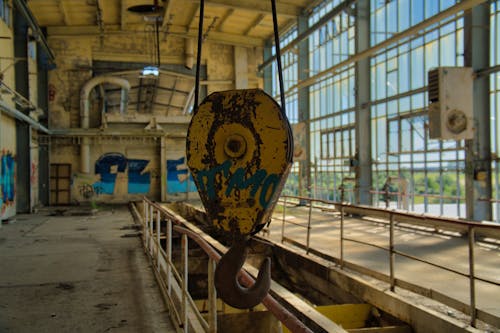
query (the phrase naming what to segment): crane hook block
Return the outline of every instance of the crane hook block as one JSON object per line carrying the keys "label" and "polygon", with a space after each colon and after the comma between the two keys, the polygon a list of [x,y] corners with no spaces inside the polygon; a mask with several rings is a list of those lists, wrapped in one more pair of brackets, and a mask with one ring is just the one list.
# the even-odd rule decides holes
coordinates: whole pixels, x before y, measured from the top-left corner
{"label": "crane hook block", "polygon": [[213,224],[222,231],[238,236],[250,235],[258,231],[263,224],[267,223],[285,182],[292,163],[293,147],[293,137],[288,119],[278,104],[261,89],[249,89],[218,92],[210,94],[195,111],[188,129],[186,149],[187,153],[187,162],[197,187],[201,199]]}

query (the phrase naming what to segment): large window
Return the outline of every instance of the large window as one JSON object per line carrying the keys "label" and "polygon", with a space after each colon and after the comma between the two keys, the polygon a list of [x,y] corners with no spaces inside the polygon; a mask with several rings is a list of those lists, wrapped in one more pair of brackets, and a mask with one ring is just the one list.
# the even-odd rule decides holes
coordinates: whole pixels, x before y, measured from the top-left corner
{"label": "large window", "polygon": [[[493,175],[492,179],[493,183],[493,198],[495,201],[493,207],[494,218],[497,222],[500,221],[500,164],[499,166],[500,158],[500,71],[497,70],[490,74],[491,95],[491,138],[492,160],[492,165]],[[491,3],[490,11],[491,15],[490,22],[491,26],[490,31],[490,38],[491,42],[490,47],[490,64],[493,68],[500,66],[500,1],[498,0]]]}
{"label": "large window", "polygon": [[[353,183],[348,180],[354,177],[354,169],[350,166],[350,162],[355,156],[355,133],[354,129],[355,115],[355,74],[354,67],[350,66],[326,77],[318,83],[309,87],[309,98],[311,145],[312,185],[311,194],[317,198],[333,200],[354,200]],[[351,12],[342,11],[310,36],[309,41],[309,75],[314,75],[330,68],[347,59],[355,53],[355,20]],[[313,25],[342,1],[327,1],[314,10],[309,19],[309,25]],[[347,195],[341,196],[347,190]]]}
{"label": "large window", "polygon": [[[355,196],[340,196],[348,192],[357,192],[353,181],[357,164],[357,147],[370,148],[371,154],[373,205],[394,207],[449,216],[466,217],[465,205],[466,145],[465,140],[436,140],[429,137],[427,74],[430,69],[442,66],[464,66],[464,12],[459,12],[427,25],[428,20],[458,4],[460,0],[370,0],[369,36],[356,36],[355,29],[357,17],[355,6],[343,10],[308,36],[309,68],[299,70],[297,49],[284,55],[286,95],[293,111],[302,103],[298,99],[297,86],[304,87],[298,80],[298,71],[302,70],[315,79],[314,83],[307,86],[309,97],[308,124],[310,139],[310,152],[312,188],[309,195],[332,200],[350,200]],[[500,216],[500,181],[500,0],[489,1],[491,19],[490,76],[493,207],[496,218]],[[376,48],[369,58],[370,82],[370,100],[365,106],[356,105],[356,79],[356,75],[365,75],[361,72],[356,74],[356,61],[344,66],[355,54],[356,38],[369,37],[369,48]],[[371,142],[356,142],[356,112],[365,107],[370,109]],[[337,0],[326,0],[313,9],[308,18],[309,27],[319,22],[343,1]],[[418,34],[407,34],[381,49],[377,46],[419,24],[426,24]],[[299,34],[293,28],[284,38],[285,46]],[[290,113],[294,122],[301,120]]]}
{"label": "large window", "polygon": [[10,1],[8,0],[0,0],[0,19],[2,19],[9,27],[11,24],[11,10]]}

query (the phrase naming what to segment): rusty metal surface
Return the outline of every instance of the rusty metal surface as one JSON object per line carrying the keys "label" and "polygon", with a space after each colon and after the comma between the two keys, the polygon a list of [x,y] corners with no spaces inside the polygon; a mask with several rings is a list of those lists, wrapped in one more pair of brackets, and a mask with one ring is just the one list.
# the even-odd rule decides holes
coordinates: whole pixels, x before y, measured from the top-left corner
{"label": "rusty metal surface", "polygon": [[290,126],[286,117],[282,113],[278,104],[261,89],[237,90],[213,93],[201,103],[190,124],[187,139],[187,163],[192,173],[203,203],[214,225],[220,229],[236,235],[249,235],[261,225],[268,221],[281,191],[291,166],[293,142]]}
{"label": "rusty metal surface", "polygon": [[246,242],[236,242],[229,250],[218,263],[214,279],[219,297],[226,303],[233,307],[243,309],[254,307],[259,304],[268,293],[271,281],[270,277],[271,263],[270,258],[265,258],[261,264],[257,278],[254,284],[247,288],[239,284],[239,273],[246,259],[248,250]]}

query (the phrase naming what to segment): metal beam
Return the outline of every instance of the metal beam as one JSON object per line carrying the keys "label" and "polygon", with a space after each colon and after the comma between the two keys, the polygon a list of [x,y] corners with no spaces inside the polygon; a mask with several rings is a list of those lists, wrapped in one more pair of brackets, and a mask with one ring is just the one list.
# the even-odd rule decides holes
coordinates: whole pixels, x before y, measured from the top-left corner
{"label": "metal beam", "polygon": [[58,0],[58,5],[59,9],[61,12],[63,19],[63,21],[65,25],[69,25],[68,13],[67,12],[66,7],[64,3],[64,0]]}
{"label": "metal beam", "polygon": [[190,18],[189,22],[187,26],[187,29],[190,29],[194,24],[196,18],[199,11],[199,5],[197,5],[194,10],[193,10],[189,16]]}
{"label": "metal beam", "polygon": [[171,2],[173,0],[165,0],[164,3],[164,9],[163,14],[162,27],[161,25],[162,30],[166,28],[170,21],[170,16],[172,7]]}
{"label": "metal beam", "polygon": [[220,19],[218,24],[216,28],[216,31],[220,31],[222,30],[225,23],[228,18],[234,13],[234,9],[233,8],[229,8]]}
{"label": "metal beam", "polygon": [[257,17],[251,24],[244,32],[243,35],[248,36],[250,32],[262,22],[265,17],[265,14],[259,14]]}
{"label": "metal beam", "polygon": [[[287,52],[291,50],[295,47],[301,42],[307,38],[313,33],[326,24],[357,1],[358,0],[349,0],[341,3],[320,19],[320,20],[298,35],[297,38],[290,43],[281,50],[282,55]],[[276,55],[266,59],[263,64],[258,67],[259,71],[263,70],[264,68],[268,66],[276,60]]]}
{"label": "metal beam", "polygon": [[120,20],[121,30],[126,30],[126,25],[127,11],[128,13],[127,6],[127,0],[121,0],[120,5]]}
{"label": "metal beam", "polygon": [[[249,36],[244,36],[237,34],[227,33],[213,30],[207,35],[207,40],[217,42],[223,44],[238,45],[250,47],[262,46],[264,43],[263,39]],[[77,37],[88,36],[101,36],[98,26],[55,26],[46,28],[50,37],[64,37],[73,36]],[[134,25],[128,24],[127,27],[131,29],[123,32],[119,25],[106,25],[106,30],[104,33],[105,36],[122,34],[124,36],[129,36],[132,34],[143,34],[147,33],[143,30],[144,24],[138,24]],[[187,26],[173,25],[170,26],[169,35],[184,38],[197,38],[197,28],[188,28]]]}
{"label": "metal beam", "polygon": [[33,32],[33,34],[39,38],[38,43],[41,44],[42,48],[45,52],[49,60],[49,61],[53,62],[55,60],[55,56],[49,46],[44,34],[41,30],[35,18],[29,8],[26,2],[22,0],[13,0],[13,3],[27,21],[31,28]]}
{"label": "metal beam", "polygon": [[395,34],[390,38],[370,48],[355,54],[347,59],[328,69],[321,72],[289,88],[289,90],[297,89],[304,86],[310,86],[320,81],[329,75],[332,75],[342,70],[347,66],[371,56],[376,53],[395,44],[405,38],[409,38],[417,35],[422,31],[430,26],[459,13],[470,9],[487,1],[488,0],[464,0],[459,3],[412,27],[402,32]]}
{"label": "metal beam", "polygon": [[[370,59],[366,58],[356,63],[355,74],[356,95],[355,130],[355,134],[356,156],[358,164],[355,169],[356,179],[356,186],[358,190],[355,194],[357,204],[370,205],[372,204],[370,191],[372,186],[372,170],[371,147],[371,115],[369,106],[371,89],[371,80]],[[370,0],[359,0],[356,7],[355,44],[356,52],[364,51],[370,47]]]}
{"label": "metal beam", "polygon": [[[256,12],[264,14],[268,14],[272,12],[271,2],[267,0],[256,0],[252,1],[242,0],[209,0],[205,2],[206,4],[212,6],[226,7],[241,10]],[[277,14],[282,17],[295,18],[302,14],[305,8],[296,5],[278,2],[276,5]],[[198,0],[186,0],[188,1],[197,3],[201,2]]]}
{"label": "metal beam", "polygon": [[[492,198],[492,165],[491,144],[490,140],[491,132],[490,105],[490,75],[475,77],[473,91],[473,100],[474,138],[466,141],[466,165],[465,169],[466,181],[466,214],[468,219],[479,221],[492,221],[492,209],[490,201],[482,200]],[[489,6],[478,6],[466,13],[464,21],[464,64],[476,71],[489,67],[490,63],[490,17]],[[471,325],[475,327],[476,314],[474,312],[471,319]]]}

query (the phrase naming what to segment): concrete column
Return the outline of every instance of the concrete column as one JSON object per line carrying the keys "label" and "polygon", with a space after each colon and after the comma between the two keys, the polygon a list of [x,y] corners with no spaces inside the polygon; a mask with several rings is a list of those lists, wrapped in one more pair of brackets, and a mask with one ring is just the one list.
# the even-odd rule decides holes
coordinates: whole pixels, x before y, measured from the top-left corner
{"label": "concrete column", "polygon": [[[31,157],[30,140],[31,142],[31,127],[27,124],[17,119],[16,124],[16,184],[16,209],[18,213],[30,213],[30,179]],[[15,90],[27,99],[29,99],[29,79],[27,57],[28,59],[28,25],[26,20],[17,7],[14,7],[13,25],[14,29],[14,57],[18,60],[15,65]],[[18,110],[28,115],[27,110],[23,110],[17,106]]]}
{"label": "concrete column", "polygon": [[160,187],[161,191],[161,201],[163,202],[167,201],[167,184],[166,186],[167,178],[166,157],[166,137],[162,135],[160,143],[160,175],[161,173],[160,179],[161,183]]}
{"label": "concrete column", "polygon": [[[272,96],[272,83],[273,81],[272,70],[271,66],[267,66],[267,67],[263,69],[263,77],[264,91],[268,93],[268,94]],[[263,52],[264,61],[272,56],[272,45],[270,41],[266,41]]]}
{"label": "concrete column", "polygon": [[[490,115],[489,74],[475,79],[473,90],[473,102],[474,124],[475,130],[473,140],[466,140],[466,206],[467,218],[478,221],[485,220],[492,220],[491,202],[479,200],[488,199],[492,197],[491,174]],[[480,5],[475,7],[466,14],[464,25],[465,66],[470,66],[475,71],[489,67],[490,43],[490,19],[489,6]]]}
{"label": "concrete column", "polygon": [[[39,117],[39,122],[46,127],[48,127],[48,66],[46,57],[43,52],[37,52],[38,70],[38,88],[37,86],[38,94],[38,105],[45,113]],[[50,203],[50,191],[49,187],[50,181],[50,173],[49,169],[50,165],[49,158],[49,145],[41,145],[39,141],[38,179],[39,197],[40,203],[47,207]]]}
{"label": "concrete column", "polygon": [[[306,144],[305,151],[306,159],[302,161],[299,161],[299,195],[311,194],[311,174],[310,137],[310,113],[309,90],[309,86],[305,87],[299,88],[298,93],[298,114],[299,122],[305,123],[305,140]],[[309,76],[309,46],[308,39],[306,39],[298,44],[298,75],[299,81],[307,79]],[[308,29],[308,19],[305,15],[298,18],[298,33],[299,35]]]}
{"label": "concrete column", "polygon": [[[357,166],[355,168],[357,185],[356,198],[356,202],[360,204],[372,205],[372,201],[370,192],[372,185],[372,169],[371,146],[371,115],[368,103],[370,100],[370,58],[366,58],[357,62],[355,67],[356,83],[356,109],[355,122]],[[356,27],[355,40],[356,52],[360,52],[370,47],[370,0],[358,0],[356,7]]]}
{"label": "concrete column", "polygon": [[248,89],[248,59],[247,48],[239,46],[234,46],[234,58],[235,80],[235,89]]}

